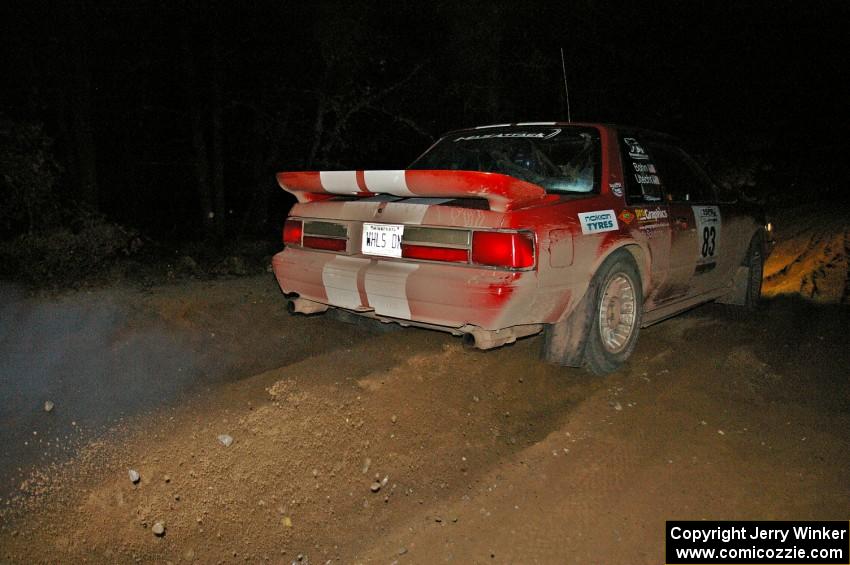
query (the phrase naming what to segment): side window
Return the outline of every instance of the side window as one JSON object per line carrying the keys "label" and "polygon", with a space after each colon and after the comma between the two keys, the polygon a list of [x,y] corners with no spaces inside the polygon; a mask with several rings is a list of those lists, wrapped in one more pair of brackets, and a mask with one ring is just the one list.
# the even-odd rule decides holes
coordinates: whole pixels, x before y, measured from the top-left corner
{"label": "side window", "polygon": [[679,149],[679,153],[688,165],[693,175],[695,184],[694,201],[704,203],[716,203],[718,199],[717,194],[716,186],[711,178],[705,171],[690,155]]}
{"label": "side window", "polygon": [[662,196],[661,180],[657,174],[656,167],[654,161],[646,150],[645,145],[635,136],[627,134],[620,137],[621,156],[627,201],[630,204],[652,203],[662,201]]}
{"label": "side window", "polygon": [[703,203],[714,203],[716,199],[714,185],[697,163],[679,148],[665,144],[650,144],[649,148],[658,163],[659,174],[663,180],[668,200],[672,202]]}

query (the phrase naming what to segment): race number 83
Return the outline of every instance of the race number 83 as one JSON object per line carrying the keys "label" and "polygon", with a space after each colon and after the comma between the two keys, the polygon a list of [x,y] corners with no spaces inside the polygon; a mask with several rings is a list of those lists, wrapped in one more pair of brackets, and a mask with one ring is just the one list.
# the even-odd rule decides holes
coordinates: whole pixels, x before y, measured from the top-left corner
{"label": "race number 83", "polygon": [[698,261],[702,264],[713,262],[716,260],[719,251],[718,246],[721,235],[721,220],[720,211],[718,206],[693,206],[693,211],[696,224],[696,241],[698,257]]}
{"label": "race number 83", "polygon": [[701,254],[703,258],[709,257],[713,257],[716,247],[716,228],[713,226],[704,226],[702,233],[702,237]]}

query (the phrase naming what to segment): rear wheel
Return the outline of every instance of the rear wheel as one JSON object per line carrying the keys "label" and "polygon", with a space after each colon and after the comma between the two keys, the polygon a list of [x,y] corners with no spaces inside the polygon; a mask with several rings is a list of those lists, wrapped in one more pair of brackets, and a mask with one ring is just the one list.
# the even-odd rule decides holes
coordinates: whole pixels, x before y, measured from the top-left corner
{"label": "rear wheel", "polygon": [[641,281],[631,254],[625,250],[618,250],[606,259],[592,278],[585,294],[568,317],[554,324],[547,325],[544,330],[543,357],[547,362],[572,367],[585,367],[594,374],[602,375],[615,371],[625,362],[634,349],[641,323],[643,300]]}
{"label": "rear wheel", "polygon": [[603,375],[615,371],[623,365],[634,350],[638,337],[642,315],[643,296],[640,277],[631,255],[624,251],[619,251],[610,257],[600,268],[595,277],[598,283],[595,287],[596,294],[592,316],[592,323],[587,340],[585,355],[585,367],[594,374]]}

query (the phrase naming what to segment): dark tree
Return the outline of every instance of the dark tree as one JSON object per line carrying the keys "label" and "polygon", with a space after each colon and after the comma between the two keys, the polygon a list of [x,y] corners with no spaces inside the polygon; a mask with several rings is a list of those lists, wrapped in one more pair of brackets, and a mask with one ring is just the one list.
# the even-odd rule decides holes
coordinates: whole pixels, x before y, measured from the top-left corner
{"label": "dark tree", "polygon": [[97,168],[97,153],[93,122],[91,64],[91,55],[89,42],[90,12],[84,3],[76,1],[69,3],[66,7],[67,12],[66,27],[67,32],[64,50],[70,60],[67,66],[67,101],[71,124],[69,146],[73,154],[79,189],[81,199],[96,209],[99,203],[99,190]]}

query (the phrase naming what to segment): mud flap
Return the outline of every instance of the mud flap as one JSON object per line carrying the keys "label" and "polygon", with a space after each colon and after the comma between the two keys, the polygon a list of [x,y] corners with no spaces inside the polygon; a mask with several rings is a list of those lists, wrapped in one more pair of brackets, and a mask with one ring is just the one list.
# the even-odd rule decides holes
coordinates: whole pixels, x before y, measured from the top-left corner
{"label": "mud flap", "polygon": [[570,315],[556,324],[552,324],[546,327],[543,354],[544,360],[550,363],[571,367],[583,367],[585,358],[585,350],[589,334],[592,329],[598,283],[594,280],[579,303]]}
{"label": "mud flap", "polygon": [[746,299],[748,288],[750,269],[748,266],[739,266],[734,274],[732,288],[728,293],[716,300],[718,303],[742,306],[746,305]]}

